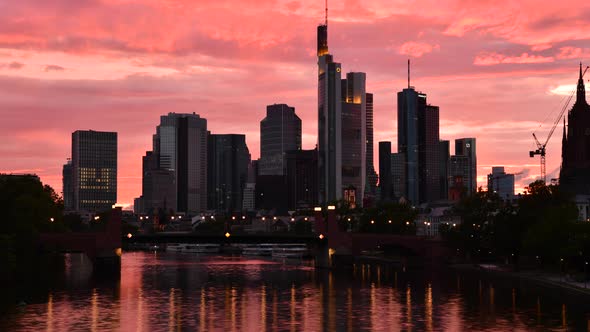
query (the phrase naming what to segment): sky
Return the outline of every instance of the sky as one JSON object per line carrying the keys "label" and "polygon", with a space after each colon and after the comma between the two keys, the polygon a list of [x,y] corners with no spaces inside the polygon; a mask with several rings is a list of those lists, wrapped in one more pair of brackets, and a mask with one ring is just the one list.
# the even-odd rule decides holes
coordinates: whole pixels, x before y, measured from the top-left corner
{"label": "sky", "polygon": [[[62,192],[61,170],[71,152],[71,133],[76,130],[118,131],[118,204],[129,206],[141,193],[141,158],[150,147],[160,115],[170,112],[194,112],[207,119],[211,133],[244,133],[253,159],[259,157],[259,123],[265,116],[266,105],[283,102],[293,106],[303,122],[303,149],[314,148],[317,136],[317,81],[316,26],[324,21],[324,1],[242,0],[25,0],[0,2],[0,172],[37,173],[43,182]],[[407,86],[407,58],[412,60],[411,84],[428,95],[428,102],[440,107],[440,139],[477,137],[478,184],[484,186],[492,166],[505,166],[508,172],[516,173],[517,192],[539,177],[539,159],[527,155],[535,146],[532,131],[544,142],[567,96],[576,85],[579,62],[590,63],[590,3],[583,1],[423,0],[342,0],[329,3],[329,48],[336,61],[342,63],[343,72],[360,71],[367,73],[367,91],[374,93],[375,145],[375,166],[378,170],[378,141],[392,141],[394,152],[397,148],[396,93]],[[547,147],[547,178],[558,177],[562,130],[559,126]]]}

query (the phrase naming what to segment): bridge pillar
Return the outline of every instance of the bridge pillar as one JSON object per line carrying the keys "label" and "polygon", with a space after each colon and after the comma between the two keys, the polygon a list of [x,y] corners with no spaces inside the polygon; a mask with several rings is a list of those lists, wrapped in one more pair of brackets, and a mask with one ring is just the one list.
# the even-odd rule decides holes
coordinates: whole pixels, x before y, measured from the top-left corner
{"label": "bridge pillar", "polygon": [[326,238],[319,241],[314,249],[314,259],[316,268],[330,268],[332,267],[330,254],[328,242]]}

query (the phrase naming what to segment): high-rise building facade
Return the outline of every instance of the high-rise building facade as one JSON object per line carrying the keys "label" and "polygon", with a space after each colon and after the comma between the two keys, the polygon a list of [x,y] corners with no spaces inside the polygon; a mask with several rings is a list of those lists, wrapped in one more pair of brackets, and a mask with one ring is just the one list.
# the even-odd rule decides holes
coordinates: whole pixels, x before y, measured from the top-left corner
{"label": "high-rise building facade", "polygon": [[248,176],[248,171],[250,163],[250,154],[246,142],[245,135],[235,134],[210,134],[208,140],[208,209],[223,212],[234,212],[241,211],[243,206],[243,195]]}
{"label": "high-rise building facade", "polygon": [[[463,184],[466,189],[466,193],[469,195],[477,191],[477,168],[476,145],[476,138],[461,138],[455,140],[455,166],[451,168],[451,177],[462,176],[463,178]],[[453,162],[452,158],[451,162]]]}
{"label": "high-rise building facade", "polygon": [[285,177],[287,192],[287,206],[289,210],[306,209],[310,209],[316,205],[318,201],[317,174],[317,150],[295,150],[286,152],[286,172]]}
{"label": "high-rise building facade", "polygon": [[393,196],[392,177],[392,167],[391,163],[392,155],[391,142],[387,142],[379,142],[379,177],[380,199],[384,201],[392,200]]}
{"label": "high-rise building facade", "polygon": [[405,197],[414,205],[439,199],[440,194],[439,173],[439,110],[437,106],[428,105],[426,101],[426,94],[415,91],[413,87],[409,87],[398,93],[398,153],[404,154],[405,158],[406,193]]}
{"label": "high-rise building facade", "polygon": [[365,195],[374,195],[378,180],[378,176],[375,171],[374,162],[374,132],[373,117],[374,119],[373,110],[373,93],[367,93],[366,96],[366,153],[365,157],[366,161],[366,182]]}
{"label": "high-rise building facade", "polygon": [[64,204],[64,210],[69,211],[74,210],[74,202],[73,195],[74,197],[73,178],[73,168],[71,159],[68,159],[67,163],[63,165],[62,176],[62,193]]}
{"label": "high-rise building facade", "polygon": [[147,151],[145,156],[142,159],[142,184],[141,209],[141,213],[154,215],[160,211],[171,212],[177,211],[177,190],[175,174],[173,170],[160,168],[158,162],[158,156],[152,151]]}
{"label": "high-rise building facade", "polygon": [[504,169],[504,167],[492,167],[492,173],[487,175],[487,188],[489,192],[493,192],[497,194],[504,200],[511,201],[514,197],[514,188],[515,178],[514,174],[507,174]]}
{"label": "high-rise building facade", "polygon": [[392,153],[391,156],[391,172],[392,182],[393,198],[398,199],[407,197],[407,174],[406,176],[407,167],[406,156],[402,153]]}
{"label": "high-rise building facade", "polygon": [[99,212],[103,211],[110,210],[117,200],[117,132],[103,132],[88,130],[90,131],[75,131],[72,135],[72,173],[73,195],[73,204],[74,210],[79,211]]}
{"label": "high-rise building facade", "polygon": [[447,140],[440,140],[439,143],[439,179],[440,199],[444,200],[448,199],[449,186],[450,176],[450,142]]}
{"label": "high-rise building facade", "polygon": [[586,102],[585,87],[583,79],[582,65],[580,64],[579,78],[577,83],[576,100],[571,110],[568,112],[567,131],[564,124],[562,144],[562,165],[560,173],[560,189],[572,195],[590,195],[590,105]]}
{"label": "high-rise building facade", "polygon": [[176,195],[176,204],[175,211],[186,213],[196,213],[206,210],[207,204],[207,120],[194,113],[190,114],[169,113],[160,117],[160,123],[153,138],[153,150],[157,163],[157,169],[171,171],[174,175]]}
{"label": "high-rise building facade", "polygon": [[286,151],[297,150],[301,150],[301,120],[295,113],[295,108],[284,104],[275,104],[273,105],[268,105],[266,116],[260,123],[260,156],[259,173],[262,175],[282,175],[285,167],[284,160]]}
{"label": "high-rise building facade", "polygon": [[341,80],[342,113],[342,129],[341,133],[342,151],[342,187],[343,193],[346,192],[346,199],[351,206],[362,206],[366,183],[366,101],[365,83],[366,77],[365,73],[348,73],[345,80]]}
{"label": "high-rise building facade", "polygon": [[324,204],[338,200],[342,198],[342,158],[341,154],[342,150],[341,134],[342,130],[341,65],[333,61],[333,57],[328,53],[327,32],[327,24],[321,25],[317,28],[318,46],[317,52],[318,58],[318,143],[319,195],[320,203]]}

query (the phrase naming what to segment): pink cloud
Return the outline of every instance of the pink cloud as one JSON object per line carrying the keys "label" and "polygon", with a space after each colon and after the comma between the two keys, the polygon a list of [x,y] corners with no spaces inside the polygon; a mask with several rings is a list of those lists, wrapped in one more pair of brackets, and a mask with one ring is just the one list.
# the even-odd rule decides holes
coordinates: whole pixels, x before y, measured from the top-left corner
{"label": "pink cloud", "polygon": [[[161,114],[169,112],[196,112],[207,118],[210,130],[216,133],[245,133],[253,159],[259,156],[259,123],[268,104],[285,102],[295,107],[303,122],[303,148],[315,147],[317,123],[315,36],[316,25],[324,20],[323,1],[230,0],[205,1],[177,0],[107,0],[101,1],[33,0],[5,2],[0,13],[0,100],[0,149],[2,170],[37,170],[42,179],[61,191],[61,166],[70,155],[70,133],[78,128],[119,131],[119,202],[128,203],[141,192],[141,155],[151,147],[151,138]],[[587,2],[575,1],[568,5],[577,10],[563,11],[561,3],[531,1],[495,1],[377,0],[369,2],[350,0],[330,3],[330,50],[346,71],[366,71],[367,84],[375,99],[375,140],[392,140],[396,146],[396,92],[406,86],[406,58],[413,56],[412,84],[429,95],[428,102],[441,107],[441,134],[447,139],[463,136],[477,136],[481,176],[487,174],[490,165],[511,165],[513,170],[530,169],[529,177],[538,176],[538,160],[527,157],[532,143],[531,132],[562,98],[547,92],[557,86],[576,83],[578,58],[588,57],[590,7]],[[548,146],[548,165],[551,170],[559,166],[559,140]],[[18,70],[8,70],[11,63],[23,64]],[[62,71],[48,69],[50,65],[68,68]]]}
{"label": "pink cloud", "polygon": [[501,64],[526,64],[543,63],[554,62],[554,57],[549,56],[549,57],[539,55],[535,55],[529,54],[525,52],[518,56],[508,56],[501,54],[493,52],[485,52],[477,55],[473,61],[474,65],[483,66],[487,66]]}
{"label": "pink cloud", "polygon": [[439,50],[441,46],[437,45],[431,45],[427,43],[410,41],[405,43],[400,46],[399,51],[400,54],[406,55],[414,57],[420,57],[425,54],[430,53],[435,50]]}

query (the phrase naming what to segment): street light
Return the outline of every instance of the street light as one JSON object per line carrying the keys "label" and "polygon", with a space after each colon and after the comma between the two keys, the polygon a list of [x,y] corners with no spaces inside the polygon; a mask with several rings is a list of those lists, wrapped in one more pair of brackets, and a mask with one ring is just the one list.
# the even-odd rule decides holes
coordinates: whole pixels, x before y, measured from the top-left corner
{"label": "street light", "polygon": [[388,220],[388,223],[391,224],[392,222],[392,220]]}
{"label": "street light", "polygon": [[94,219],[96,221],[98,221],[100,218],[100,216],[95,216]]}
{"label": "street light", "polygon": [[54,222],[55,220],[52,216],[49,220],[50,222]]}
{"label": "street light", "polygon": [[228,238],[232,235],[228,232],[226,232],[225,235],[226,238]]}
{"label": "street light", "polygon": [[128,233],[127,236],[128,239],[131,239],[133,235],[130,233]]}

